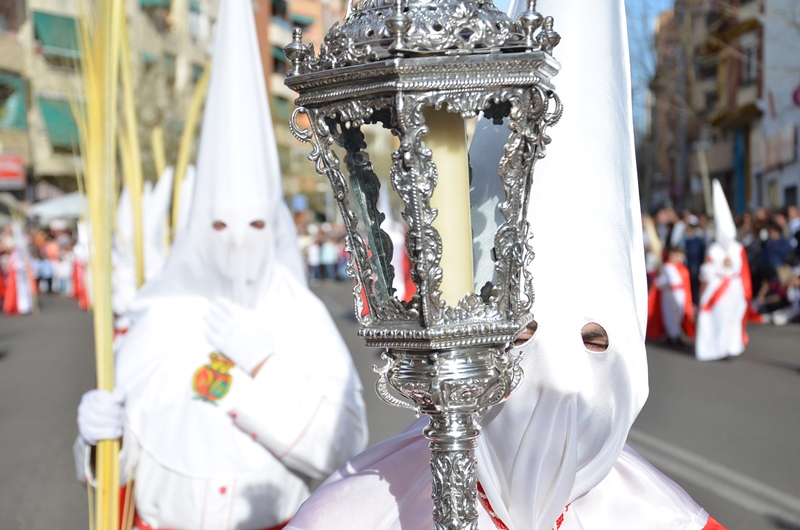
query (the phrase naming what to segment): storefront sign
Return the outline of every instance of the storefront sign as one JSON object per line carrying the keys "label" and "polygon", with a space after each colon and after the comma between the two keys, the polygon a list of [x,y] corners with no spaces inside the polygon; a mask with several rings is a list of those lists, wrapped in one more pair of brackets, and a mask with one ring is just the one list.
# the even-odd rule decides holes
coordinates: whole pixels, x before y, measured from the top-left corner
{"label": "storefront sign", "polygon": [[22,156],[20,155],[0,155],[0,189],[9,190],[24,189],[26,181],[26,174]]}

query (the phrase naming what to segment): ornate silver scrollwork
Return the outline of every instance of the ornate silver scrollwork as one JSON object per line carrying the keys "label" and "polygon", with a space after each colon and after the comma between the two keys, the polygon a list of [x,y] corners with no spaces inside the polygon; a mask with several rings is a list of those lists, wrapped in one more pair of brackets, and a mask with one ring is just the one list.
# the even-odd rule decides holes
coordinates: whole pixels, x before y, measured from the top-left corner
{"label": "ornate silver scrollwork", "polygon": [[[553,30],[553,19],[537,12],[535,0],[513,21],[487,0],[457,2],[422,0],[353,0],[346,20],[329,31],[316,57],[297,30],[285,51],[293,66],[285,83],[300,94],[289,126],[296,138],[311,145],[310,158],[319,173],[329,180],[346,229],[347,273],[354,281],[355,313],[361,324],[360,334],[370,346],[386,348],[375,388],[380,398],[390,405],[413,409],[432,418],[423,433],[430,442],[435,530],[476,529],[475,449],[480,431],[476,417],[507,398],[522,382],[521,356],[510,344],[532,319],[533,281],[528,267],[533,257],[527,213],[535,163],[546,154],[549,127],[557,123],[563,110],[551,81],[559,69],[551,54],[561,37]],[[442,300],[442,240],[433,223],[439,213],[430,203],[441,173],[424,141],[428,131],[424,111],[433,107],[468,118],[479,116],[508,127],[508,137],[495,174],[503,190],[497,206],[500,223],[493,235],[493,280],[459,300]],[[402,216],[407,226],[405,246],[412,265],[411,276],[417,292],[406,302],[393,297],[392,249],[378,208],[381,183],[374,171],[363,127],[379,123],[400,141],[392,156],[388,179],[403,203]],[[299,117],[308,117],[309,128],[299,127]]]}

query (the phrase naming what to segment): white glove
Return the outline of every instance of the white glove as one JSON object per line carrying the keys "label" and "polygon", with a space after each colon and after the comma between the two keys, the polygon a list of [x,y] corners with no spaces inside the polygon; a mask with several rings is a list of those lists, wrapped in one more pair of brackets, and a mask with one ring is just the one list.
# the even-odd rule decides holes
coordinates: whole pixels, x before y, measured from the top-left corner
{"label": "white glove", "polygon": [[95,445],[101,440],[108,440],[119,439],[123,435],[125,394],[122,388],[116,387],[112,393],[105,390],[92,390],[85,393],[82,398],[78,408],[78,415],[77,419],[80,436],[88,445]]}
{"label": "white glove", "polygon": [[274,353],[272,336],[269,330],[269,323],[265,321],[263,316],[252,310],[247,309],[224,298],[217,298],[205,317],[206,326],[206,338],[212,346],[231,360],[249,375],[264,361]]}

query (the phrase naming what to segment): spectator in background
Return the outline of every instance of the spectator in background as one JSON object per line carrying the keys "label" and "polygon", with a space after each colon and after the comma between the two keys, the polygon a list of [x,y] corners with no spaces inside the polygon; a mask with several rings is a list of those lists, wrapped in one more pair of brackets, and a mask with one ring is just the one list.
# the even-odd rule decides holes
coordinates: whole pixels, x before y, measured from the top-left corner
{"label": "spectator in background", "polygon": [[698,217],[698,226],[701,233],[705,239],[707,244],[713,239],[714,235],[714,229],[710,222],[709,216],[705,213],[701,213]]}
{"label": "spectator in background", "polygon": [[777,310],[772,316],[772,320],[773,324],[778,326],[786,324],[791,321],[797,321],[800,317],[800,267],[796,267],[789,272],[785,288],[785,297],[787,305],[781,309]]}
{"label": "spectator in background", "polygon": [[783,231],[778,223],[772,222],[767,224],[768,238],[763,247],[761,254],[761,263],[769,266],[773,269],[777,271],[778,268],[787,263],[787,256],[792,249],[792,247],[784,236]]}
{"label": "spectator in background", "polygon": [[707,242],[704,234],[699,226],[699,221],[697,217],[693,215],[689,217],[684,239],[685,243],[685,250],[686,258],[685,262],[689,272],[691,288],[692,300],[696,301],[699,300],[699,291],[700,281],[699,279],[700,269],[705,257]]}
{"label": "spectator in background", "polygon": [[318,282],[321,278],[321,250],[319,242],[319,228],[315,225],[309,225],[308,230],[310,235],[313,239],[306,248],[306,257],[309,274],[309,280],[312,285]]}
{"label": "spectator in background", "polygon": [[[53,293],[53,265],[50,259],[46,255],[43,251],[39,251],[38,258],[34,262],[34,268],[37,281],[37,286],[40,292],[47,293]],[[46,286],[43,289],[42,285]]]}
{"label": "spectator in background", "polygon": [[790,243],[795,250],[795,254],[800,257],[800,234],[800,209],[796,206],[789,206],[787,210],[787,225],[791,236],[790,239]]}
{"label": "spectator in background", "polygon": [[72,292],[70,282],[73,270],[73,260],[71,251],[66,249],[61,252],[57,261],[54,267],[54,275],[56,290],[58,292],[63,296],[70,296]]}
{"label": "spectator in background", "polygon": [[338,259],[338,250],[334,241],[334,237],[328,226],[328,230],[323,235],[320,247],[320,263],[324,271],[325,279],[333,280],[337,279],[336,271],[336,267]]}

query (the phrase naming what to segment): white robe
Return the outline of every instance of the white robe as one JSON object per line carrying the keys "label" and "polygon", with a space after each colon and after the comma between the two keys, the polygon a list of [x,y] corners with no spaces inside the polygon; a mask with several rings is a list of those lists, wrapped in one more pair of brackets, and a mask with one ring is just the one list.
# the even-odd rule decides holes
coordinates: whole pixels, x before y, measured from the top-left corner
{"label": "white robe", "polygon": [[277,264],[266,301],[256,309],[264,315],[264,345],[272,344],[272,354],[254,378],[233,366],[229,392],[214,403],[199,399],[192,387],[195,370],[208,363],[213,347],[206,341],[204,317],[211,303],[203,297],[165,297],[152,303],[134,323],[119,351],[117,361],[117,384],[126,390],[126,431],[121,466],[124,474],[131,468],[136,485],[136,511],[141,520],[156,529],[265,529],[287,521],[310,493],[310,481],[322,479],[366,446],[367,433],[362,392],[346,348],[323,304],[281,266]]}
{"label": "white robe", "polygon": [[681,329],[685,314],[686,292],[683,285],[683,278],[674,263],[666,262],[663,267],[662,271],[657,280],[659,288],[661,291],[661,313],[663,321],[668,337],[673,338],[679,338],[681,333]]}
{"label": "white robe", "polygon": [[[429,451],[427,441],[419,433],[422,424],[418,421],[409,426],[404,433],[374,446],[358,456],[331,476],[305,505],[285,530],[324,530],[344,527],[340,524],[346,520],[348,530],[430,530],[432,522],[431,480],[428,470]],[[708,513],[693,501],[681,488],[626,445],[610,472],[596,487],[564,508],[559,530],[616,530],[623,529],[654,530],[702,530],[708,522]],[[478,502],[478,530],[496,530],[503,527],[493,521],[486,506]]]}
{"label": "white robe", "polygon": [[[716,242],[709,245],[706,262],[701,266],[701,279],[705,285],[700,298],[698,318],[696,346],[696,358],[701,361],[716,360],[729,356],[738,356],[745,350],[745,340],[744,319],[748,304],[745,287],[742,277],[744,262],[743,247],[738,242],[730,241],[727,248]],[[730,260],[730,266],[725,265],[726,258]]]}

